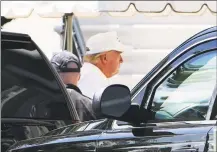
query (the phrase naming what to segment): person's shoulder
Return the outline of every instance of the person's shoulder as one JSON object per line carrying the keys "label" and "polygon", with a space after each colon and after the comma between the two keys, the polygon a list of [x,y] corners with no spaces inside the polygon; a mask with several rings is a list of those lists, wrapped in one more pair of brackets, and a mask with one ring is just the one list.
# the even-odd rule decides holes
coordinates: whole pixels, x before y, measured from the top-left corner
{"label": "person's shoulder", "polygon": [[89,97],[83,94],[81,95],[87,100],[91,102],[92,102],[92,99]]}
{"label": "person's shoulder", "polygon": [[73,89],[71,89],[67,88],[67,90],[71,98],[74,98],[76,100],[80,100],[85,101],[83,100],[91,102],[92,99],[78,92]]}
{"label": "person's shoulder", "polygon": [[70,98],[72,98],[74,100],[80,98],[81,94],[77,92],[77,91],[73,89],[67,88],[67,92],[69,93]]}
{"label": "person's shoulder", "polygon": [[87,102],[85,103],[92,103],[92,99],[89,97],[83,94],[80,94],[82,99],[83,100]]}

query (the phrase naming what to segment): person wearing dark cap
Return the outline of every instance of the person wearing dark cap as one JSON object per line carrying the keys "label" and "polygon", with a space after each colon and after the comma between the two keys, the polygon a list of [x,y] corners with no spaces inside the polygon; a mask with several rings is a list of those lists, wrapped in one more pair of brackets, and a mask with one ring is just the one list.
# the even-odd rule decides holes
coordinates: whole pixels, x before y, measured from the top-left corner
{"label": "person wearing dark cap", "polygon": [[80,78],[80,71],[81,67],[79,65],[79,61],[77,57],[73,54],[67,51],[62,51],[53,55],[53,56],[50,61],[54,68],[56,69],[63,81],[66,86],[68,92],[72,102],[74,102],[78,115],[81,121],[85,121],[92,120],[96,119],[96,118],[92,109],[92,103],[91,99],[83,95],[81,91],[77,86],[77,83]]}

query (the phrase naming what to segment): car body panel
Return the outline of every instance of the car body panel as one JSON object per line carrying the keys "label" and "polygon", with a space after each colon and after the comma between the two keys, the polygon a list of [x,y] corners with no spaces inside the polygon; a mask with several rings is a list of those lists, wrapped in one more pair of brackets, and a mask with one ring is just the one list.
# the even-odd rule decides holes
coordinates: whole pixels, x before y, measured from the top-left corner
{"label": "car body panel", "polygon": [[122,129],[113,130],[105,132],[99,139],[99,146],[98,151],[127,151],[136,151],[140,152],[145,151],[163,151],[167,152],[174,151],[186,151],[191,149],[193,151],[203,152],[206,140],[206,136],[208,132],[213,126],[216,122],[207,121],[207,124],[195,125],[195,122],[183,122],[163,123],[153,124],[146,127],[142,127]]}
{"label": "car body panel", "polygon": [[26,142],[27,141],[22,141],[11,147],[11,149],[13,149],[17,151],[25,149],[24,151],[51,151],[49,152],[56,151],[69,151],[73,149],[73,151],[95,151],[96,149],[96,142],[100,135],[101,135],[102,131],[98,130],[91,130],[87,131],[80,131],[72,133],[67,135],[59,136],[46,136],[44,137],[31,139]]}
{"label": "car body panel", "polygon": [[[97,149],[97,151],[125,151],[160,150],[164,151],[177,150],[175,151],[186,149],[196,149],[202,152],[206,141],[206,136],[208,132],[212,129],[216,122],[217,121],[208,121],[199,123],[191,121],[193,122],[190,122],[152,123],[147,126],[141,127],[143,126],[137,127],[130,126],[127,128],[123,128],[119,127],[118,129],[113,126],[114,124],[110,125],[106,131],[104,128],[98,129],[85,130],[81,124],[72,125],[62,128],[56,130],[56,134],[45,135],[45,136],[20,142],[12,146],[11,149],[18,151],[24,149],[34,151],[39,150],[44,151],[57,150],[55,149],[69,151],[73,148],[74,150],[85,151],[94,151],[94,145]],[[100,124],[108,122],[104,120],[91,122],[94,123],[99,122]],[[87,128],[86,124],[90,125],[91,123],[86,122],[82,124]],[[70,131],[63,133],[64,130],[70,130]],[[73,130],[74,127],[77,130]],[[60,131],[58,134],[58,130]]]}
{"label": "car body panel", "polygon": [[22,141],[12,146],[10,149],[13,150],[19,151],[19,149],[26,149],[27,152],[28,150],[29,149],[35,151],[41,150],[42,151],[46,150],[47,151],[54,151],[58,150],[71,151],[69,150],[73,149],[76,151],[95,151],[97,146],[97,140],[105,130],[110,129],[111,129],[112,122],[113,121],[105,119],[101,119],[103,120],[99,120],[84,122],[63,127],[53,130],[45,134],[41,137],[30,139],[31,140]]}

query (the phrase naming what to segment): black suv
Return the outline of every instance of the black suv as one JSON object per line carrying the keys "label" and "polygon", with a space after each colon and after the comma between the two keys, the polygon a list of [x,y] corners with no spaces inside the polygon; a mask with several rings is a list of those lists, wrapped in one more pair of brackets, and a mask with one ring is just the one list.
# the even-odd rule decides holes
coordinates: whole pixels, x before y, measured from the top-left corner
{"label": "black suv", "polygon": [[58,75],[40,49],[32,40],[29,35],[5,32],[1,31],[1,73],[2,87],[1,91],[2,97],[1,105],[2,125],[1,136],[2,151],[7,150],[11,152],[53,152],[110,151],[165,151],[182,152],[187,151],[196,152],[212,152],[216,151],[216,141],[217,103],[216,98],[217,92],[216,87],[217,53],[217,27],[212,27],[197,34],[187,40],[179,46],[166,57],[143,78],[135,87],[131,92],[125,85],[112,85],[95,94],[93,102],[93,108],[98,116],[107,119],[78,123],[77,114],[72,102],[70,102],[68,95],[63,84]]}

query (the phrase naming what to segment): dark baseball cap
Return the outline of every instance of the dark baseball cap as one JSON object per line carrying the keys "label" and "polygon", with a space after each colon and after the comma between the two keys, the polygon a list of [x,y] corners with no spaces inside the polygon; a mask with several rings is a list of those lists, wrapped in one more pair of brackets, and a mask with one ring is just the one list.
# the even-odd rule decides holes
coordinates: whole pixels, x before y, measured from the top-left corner
{"label": "dark baseball cap", "polygon": [[[79,64],[79,60],[78,60],[77,56],[76,56],[70,52],[66,51],[60,51],[62,52],[55,53],[51,59],[50,61],[51,63],[55,68],[58,72],[80,72],[80,68],[81,68]],[[76,64],[77,64],[77,68],[69,68],[67,67],[68,63],[69,63],[72,62]]]}

